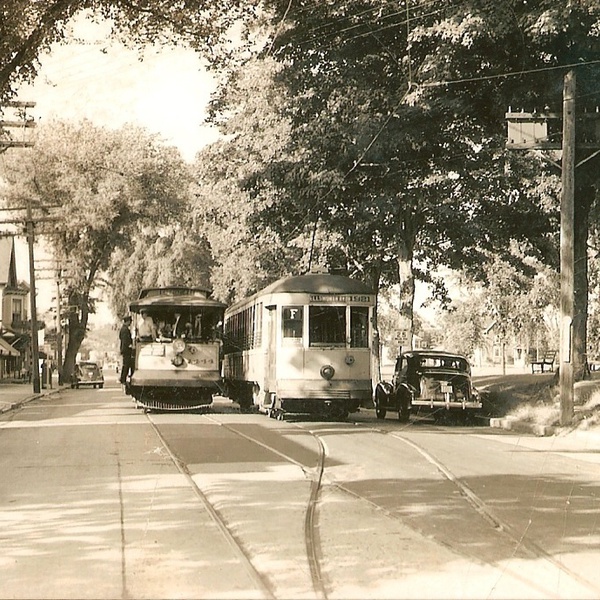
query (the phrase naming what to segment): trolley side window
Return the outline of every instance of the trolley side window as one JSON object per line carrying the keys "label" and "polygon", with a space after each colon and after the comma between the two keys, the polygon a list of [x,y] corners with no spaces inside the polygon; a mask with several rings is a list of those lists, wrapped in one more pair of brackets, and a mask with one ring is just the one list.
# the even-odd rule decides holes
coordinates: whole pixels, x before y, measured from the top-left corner
{"label": "trolley side window", "polygon": [[259,303],[254,306],[254,325],[253,338],[251,348],[260,348],[262,345],[262,325],[263,307],[262,303]]}
{"label": "trolley side window", "polygon": [[345,346],[346,342],[346,306],[309,306],[309,346]]}
{"label": "trolley side window", "polygon": [[303,306],[282,306],[282,324],[283,344],[298,344],[302,342],[303,330]]}
{"label": "trolley side window", "polygon": [[354,348],[367,348],[369,345],[368,329],[369,315],[369,307],[362,307],[352,306],[350,310],[351,346]]}

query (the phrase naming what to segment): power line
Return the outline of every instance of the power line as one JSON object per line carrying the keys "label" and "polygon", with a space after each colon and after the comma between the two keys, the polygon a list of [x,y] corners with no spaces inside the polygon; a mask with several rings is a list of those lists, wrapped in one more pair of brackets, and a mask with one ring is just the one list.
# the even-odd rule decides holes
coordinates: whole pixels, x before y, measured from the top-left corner
{"label": "power line", "polygon": [[454,80],[447,80],[443,81],[417,84],[421,87],[428,88],[440,87],[465,83],[490,80],[511,77],[519,77],[525,75],[535,74],[544,72],[568,69],[585,66],[600,64],[600,60],[592,60],[546,67],[517,71],[506,72],[502,73],[463,78]]}

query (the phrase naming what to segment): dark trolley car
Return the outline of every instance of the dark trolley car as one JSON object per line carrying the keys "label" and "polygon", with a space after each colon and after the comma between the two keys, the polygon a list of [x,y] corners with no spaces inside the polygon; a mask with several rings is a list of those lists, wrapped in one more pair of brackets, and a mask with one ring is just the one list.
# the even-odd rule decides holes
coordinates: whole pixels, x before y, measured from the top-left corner
{"label": "dark trolley car", "polygon": [[372,399],[371,354],[372,335],[371,326],[375,296],[369,287],[359,281],[338,275],[314,273],[280,279],[251,297],[232,306],[226,311],[224,329],[224,376],[229,396],[247,410],[253,405],[270,416],[281,418],[287,413],[312,414],[344,418],[364,403],[368,405]]}
{"label": "dark trolley car", "polygon": [[130,303],[130,309],[137,321],[134,343],[135,353],[135,365],[127,390],[143,409],[178,410],[196,409],[211,404],[213,395],[221,389],[221,369],[222,353],[221,332],[225,305],[210,298],[206,290],[200,288],[167,287],[143,289],[137,301]]}

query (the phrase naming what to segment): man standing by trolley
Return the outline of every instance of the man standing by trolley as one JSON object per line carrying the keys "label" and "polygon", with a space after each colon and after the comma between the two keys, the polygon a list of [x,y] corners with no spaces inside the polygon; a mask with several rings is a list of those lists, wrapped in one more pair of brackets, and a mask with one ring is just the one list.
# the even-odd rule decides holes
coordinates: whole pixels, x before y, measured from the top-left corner
{"label": "man standing by trolley", "polygon": [[132,337],[130,328],[132,320],[131,316],[128,315],[123,318],[123,324],[119,332],[120,350],[122,357],[122,364],[120,376],[120,381],[122,385],[126,385],[127,379],[131,374],[133,370],[133,356]]}

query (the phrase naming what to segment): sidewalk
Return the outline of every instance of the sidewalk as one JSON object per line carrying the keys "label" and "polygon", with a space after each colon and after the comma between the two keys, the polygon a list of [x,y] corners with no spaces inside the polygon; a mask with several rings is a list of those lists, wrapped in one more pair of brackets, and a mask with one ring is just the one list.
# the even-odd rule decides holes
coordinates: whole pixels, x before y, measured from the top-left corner
{"label": "sidewalk", "polygon": [[57,377],[55,376],[52,382],[52,387],[43,387],[38,394],[34,393],[32,383],[0,383],[0,414],[4,413],[19,407],[23,404],[42,396],[57,392],[62,388],[59,386]]}

